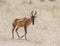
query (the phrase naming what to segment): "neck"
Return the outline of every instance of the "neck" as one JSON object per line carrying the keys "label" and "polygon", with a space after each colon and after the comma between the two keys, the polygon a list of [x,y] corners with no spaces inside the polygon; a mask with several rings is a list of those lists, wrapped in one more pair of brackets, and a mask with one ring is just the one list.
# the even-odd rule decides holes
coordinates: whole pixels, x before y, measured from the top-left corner
{"label": "neck", "polygon": [[29,18],[29,22],[32,23],[32,18]]}
{"label": "neck", "polygon": [[32,22],[32,18],[28,18],[30,19],[27,19],[26,26],[29,26]]}

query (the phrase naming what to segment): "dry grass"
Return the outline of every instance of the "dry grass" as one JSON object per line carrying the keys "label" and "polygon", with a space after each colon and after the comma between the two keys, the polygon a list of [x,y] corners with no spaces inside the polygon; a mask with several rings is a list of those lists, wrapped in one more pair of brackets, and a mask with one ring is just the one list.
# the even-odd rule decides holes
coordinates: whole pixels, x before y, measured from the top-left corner
{"label": "dry grass", "polygon": [[[53,5],[53,2],[52,5],[50,1],[49,3],[49,1],[44,3],[40,2],[40,0],[36,1],[38,0],[32,0],[31,6],[29,3],[30,0],[26,1],[28,0],[24,0],[28,3],[26,3],[22,5],[23,4],[21,3],[25,1],[23,0],[5,0],[7,1],[3,0],[0,0],[0,2],[3,2],[1,3],[5,5],[1,5],[0,8],[0,45],[3,46],[58,46],[60,41],[59,42],[60,38],[60,7],[59,6],[60,4],[56,4],[58,3],[56,1]],[[28,41],[25,41],[24,38],[19,40],[17,38],[16,32],[15,35],[15,39],[14,40],[12,39],[11,38],[12,23],[15,18],[21,18],[25,17],[29,18],[31,14],[29,13],[33,10],[36,10],[38,12],[37,15],[35,22],[35,24],[33,27],[32,23],[28,28],[28,34],[27,35]],[[20,35],[20,36],[24,34],[24,29],[22,28],[21,27],[18,31]]]}

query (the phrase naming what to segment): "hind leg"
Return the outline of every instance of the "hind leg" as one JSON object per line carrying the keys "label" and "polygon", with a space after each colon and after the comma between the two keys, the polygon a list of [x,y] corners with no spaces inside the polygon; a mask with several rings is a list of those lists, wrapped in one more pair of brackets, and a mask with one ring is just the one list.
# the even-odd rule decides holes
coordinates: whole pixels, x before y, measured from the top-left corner
{"label": "hind leg", "polygon": [[12,33],[12,39],[14,39],[14,32],[15,26],[13,26]]}
{"label": "hind leg", "polygon": [[26,33],[27,35],[27,29],[28,28],[24,27],[25,31],[25,40],[27,40]]}
{"label": "hind leg", "polygon": [[16,30],[15,30],[18,37],[20,40],[20,37],[18,31],[17,31],[19,27],[17,27]]}

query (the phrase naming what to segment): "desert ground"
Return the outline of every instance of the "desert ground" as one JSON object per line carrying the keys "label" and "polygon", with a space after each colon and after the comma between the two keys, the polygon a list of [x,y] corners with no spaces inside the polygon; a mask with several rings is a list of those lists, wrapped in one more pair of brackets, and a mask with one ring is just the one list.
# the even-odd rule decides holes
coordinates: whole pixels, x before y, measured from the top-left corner
{"label": "desert ground", "polygon": [[[43,2],[42,2],[39,0],[0,0],[0,46],[60,46],[60,0],[51,1],[47,0],[46,0]],[[37,16],[35,20],[35,25],[33,25],[31,24],[27,29],[28,34],[27,32],[27,38],[28,40],[23,39],[25,38],[20,39],[19,40],[17,36],[15,32],[15,39],[12,39],[12,24],[14,19],[17,18],[21,18],[25,17],[30,18],[32,9],[33,11],[37,11],[36,17]],[[23,26],[21,29],[20,27],[18,31],[20,36],[21,36],[25,33],[24,32]]]}

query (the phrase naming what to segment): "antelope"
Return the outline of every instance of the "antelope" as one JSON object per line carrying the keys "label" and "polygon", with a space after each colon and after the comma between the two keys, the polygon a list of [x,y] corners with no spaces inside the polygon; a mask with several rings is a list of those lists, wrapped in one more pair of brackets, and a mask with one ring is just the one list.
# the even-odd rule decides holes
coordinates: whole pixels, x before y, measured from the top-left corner
{"label": "antelope", "polygon": [[[25,40],[27,40],[26,33],[27,35],[27,27],[32,23],[34,26],[34,22],[36,17],[35,15],[38,13],[36,11],[32,11],[31,14],[30,18],[27,19],[26,17],[22,18],[18,19],[20,18],[17,18],[13,21],[12,26],[13,26],[12,33],[12,39],[14,39],[14,30],[15,30],[18,37],[19,38],[23,38],[25,35]],[[17,31],[20,27],[24,27],[25,34],[20,37],[18,31]]]}

